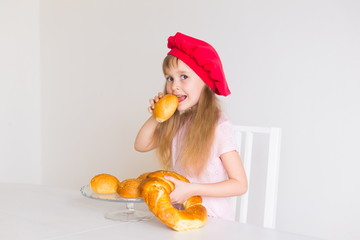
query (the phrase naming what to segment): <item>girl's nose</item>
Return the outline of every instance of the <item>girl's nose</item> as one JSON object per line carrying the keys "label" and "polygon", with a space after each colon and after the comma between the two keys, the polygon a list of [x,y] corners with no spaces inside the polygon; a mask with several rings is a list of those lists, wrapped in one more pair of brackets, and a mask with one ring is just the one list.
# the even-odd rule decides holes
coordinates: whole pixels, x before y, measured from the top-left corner
{"label": "girl's nose", "polygon": [[172,89],[173,91],[181,89],[179,87],[179,81],[178,80],[174,80],[172,84]]}

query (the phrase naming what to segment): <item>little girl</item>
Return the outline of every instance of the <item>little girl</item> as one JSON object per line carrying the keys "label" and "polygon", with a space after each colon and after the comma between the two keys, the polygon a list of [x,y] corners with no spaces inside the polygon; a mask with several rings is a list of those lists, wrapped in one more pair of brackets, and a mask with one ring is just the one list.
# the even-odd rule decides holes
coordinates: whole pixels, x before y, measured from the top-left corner
{"label": "little girl", "polygon": [[181,204],[193,195],[200,195],[203,199],[203,204],[207,209],[209,216],[232,220],[234,216],[228,197],[240,195],[247,191],[247,178],[239,154],[236,149],[232,125],[222,112],[215,94],[226,96],[230,94],[219,56],[213,47],[205,42],[180,33],[168,38],[168,46],[171,50],[165,58],[163,64],[163,72],[166,80],[164,94],[160,93],[150,100],[149,112],[152,113],[155,103],[165,94],[173,94],[178,97],[179,103],[177,110],[173,116],[165,122],[159,124],[152,115],[144,124],[136,137],[134,146],[137,151],[144,152],[155,149],[164,168],[180,173],[189,179],[191,183],[186,183],[170,177],[166,178],[175,183],[175,190],[171,193],[170,197],[173,204]]}

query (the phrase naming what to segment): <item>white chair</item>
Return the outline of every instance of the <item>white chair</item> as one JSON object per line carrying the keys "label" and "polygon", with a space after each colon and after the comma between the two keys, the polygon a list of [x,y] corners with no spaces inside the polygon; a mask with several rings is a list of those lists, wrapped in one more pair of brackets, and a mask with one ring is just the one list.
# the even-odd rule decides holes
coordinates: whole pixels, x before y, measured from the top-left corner
{"label": "white chair", "polygon": [[[267,169],[265,170],[266,178],[264,186],[265,191],[264,195],[263,218],[262,226],[268,228],[275,228],[276,220],[277,199],[278,181],[279,161],[280,157],[281,129],[273,127],[256,127],[235,125],[235,134],[238,148],[248,179],[249,188],[247,193],[241,196],[232,198],[236,215],[234,220],[243,223],[248,223],[249,195],[254,191],[251,187],[252,176],[251,175],[251,166],[253,161],[255,141],[256,137],[260,135],[267,135],[266,138],[267,144],[266,149],[261,149],[261,151],[265,153],[265,165],[267,161]],[[257,169],[253,170],[257,172]]]}

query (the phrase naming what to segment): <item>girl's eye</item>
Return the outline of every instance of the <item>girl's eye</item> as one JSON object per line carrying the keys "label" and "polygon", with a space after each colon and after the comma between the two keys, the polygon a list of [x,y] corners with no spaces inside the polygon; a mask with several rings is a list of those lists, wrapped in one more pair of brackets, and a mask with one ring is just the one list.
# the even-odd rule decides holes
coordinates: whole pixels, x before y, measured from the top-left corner
{"label": "girl's eye", "polygon": [[186,75],[181,75],[181,79],[187,79],[189,77]]}
{"label": "girl's eye", "polygon": [[171,77],[166,77],[166,81],[173,81],[173,78]]}

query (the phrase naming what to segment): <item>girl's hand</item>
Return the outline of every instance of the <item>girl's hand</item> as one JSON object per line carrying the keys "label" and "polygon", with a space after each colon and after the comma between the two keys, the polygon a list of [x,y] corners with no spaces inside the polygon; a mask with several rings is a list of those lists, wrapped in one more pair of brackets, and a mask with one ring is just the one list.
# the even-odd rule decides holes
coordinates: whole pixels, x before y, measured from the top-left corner
{"label": "girl's hand", "polygon": [[149,113],[152,113],[154,109],[155,103],[159,101],[159,99],[163,97],[165,95],[161,92],[159,92],[158,95],[151,99],[149,99],[150,106],[148,108]]}
{"label": "girl's hand", "polygon": [[194,195],[193,187],[194,185],[190,183],[185,182],[177,179],[170,176],[165,176],[164,178],[174,183],[175,184],[175,188],[173,192],[170,193],[170,198],[172,203],[175,204],[181,204],[185,202],[187,200]]}

